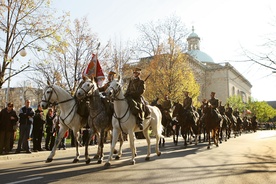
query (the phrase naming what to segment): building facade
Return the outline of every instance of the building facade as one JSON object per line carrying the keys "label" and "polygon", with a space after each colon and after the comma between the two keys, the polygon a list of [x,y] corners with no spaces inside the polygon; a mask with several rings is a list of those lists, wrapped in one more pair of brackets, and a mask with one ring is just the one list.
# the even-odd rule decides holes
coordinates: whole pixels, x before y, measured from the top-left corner
{"label": "building facade", "polygon": [[216,97],[225,105],[227,98],[236,95],[240,95],[244,103],[247,103],[251,97],[251,90],[252,86],[250,82],[229,63],[228,62],[224,63],[215,63],[212,58],[207,53],[200,51],[200,37],[195,33],[193,27],[192,33],[188,36],[187,40],[188,44],[188,50],[186,53],[189,57],[189,64],[194,73],[195,79],[199,83],[200,87],[200,95],[198,98],[199,102],[203,99],[209,99],[211,91],[216,92]]}
{"label": "building facade", "polygon": [[[36,109],[42,98],[42,93],[43,93],[42,89],[34,88],[30,86],[26,86],[22,87],[10,87],[8,92],[7,91],[8,89],[6,88],[0,89],[0,109],[6,108],[7,100],[8,99],[10,103],[11,101],[14,105],[14,109],[17,111],[23,106],[25,105],[25,100],[28,99],[31,101],[31,106],[35,109]],[[7,94],[8,93],[9,96],[7,99]]]}

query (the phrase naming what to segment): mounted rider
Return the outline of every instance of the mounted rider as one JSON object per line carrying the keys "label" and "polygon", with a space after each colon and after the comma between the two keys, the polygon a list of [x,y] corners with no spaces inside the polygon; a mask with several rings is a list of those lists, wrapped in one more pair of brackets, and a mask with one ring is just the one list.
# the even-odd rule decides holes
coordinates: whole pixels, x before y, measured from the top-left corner
{"label": "mounted rider", "polygon": [[[105,91],[109,86],[112,81],[113,81],[115,76],[116,76],[116,72],[112,71],[109,71],[108,76],[108,80],[102,87],[98,87],[100,93],[101,91],[103,96],[107,95],[105,93]],[[102,101],[105,107],[106,111],[108,115],[112,120],[112,116],[114,112],[114,108],[113,104],[110,100],[106,98],[102,98]]]}
{"label": "mounted rider", "polygon": [[185,112],[188,116],[190,116],[195,117],[193,116],[194,114],[192,103],[192,99],[189,95],[189,92],[188,91],[184,91],[184,97],[183,104],[183,108]]}
{"label": "mounted rider", "polygon": [[167,94],[164,96],[164,100],[161,106],[163,110],[165,116],[167,120],[171,121],[172,120],[171,113],[172,104],[171,100],[170,100],[168,95]]}
{"label": "mounted rider", "polygon": [[145,84],[143,80],[141,78],[140,80],[141,69],[139,68],[135,68],[133,71],[133,77],[130,81],[128,87],[126,91],[125,96],[130,107],[131,112],[137,117],[137,121],[136,122],[141,131],[142,129],[143,131],[143,121],[145,117],[149,114],[149,111],[147,107],[146,108],[146,103],[142,95],[145,91]]}
{"label": "mounted rider", "polygon": [[188,112],[192,112],[192,99],[193,98],[189,97],[189,92],[188,91],[184,91],[184,95],[183,106],[184,110]]}
{"label": "mounted rider", "polygon": [[219,104],[219,100],[216,98],[215,97],[216,92],[215,94],[215,92],[211,92],[210,97],[211,97],[208,101],[210,104],[212,109],[211,113],[212,113],[214,117],[218,119],[220,115],[218,109]]}

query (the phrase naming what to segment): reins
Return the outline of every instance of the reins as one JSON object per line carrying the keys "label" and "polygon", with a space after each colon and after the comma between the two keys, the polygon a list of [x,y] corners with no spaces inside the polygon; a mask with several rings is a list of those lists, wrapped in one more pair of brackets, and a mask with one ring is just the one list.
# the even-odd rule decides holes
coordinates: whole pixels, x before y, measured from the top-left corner
{"label": "reins", "polygon": [[[51,98],[52,98],[52,94],[55,93],[58,99],[58,95],[56,91],[53,87],[54,86],[50,86],[46,89],[50,88],[52,89],[52,90],[47,100],[48,101],[44,100],[42,100],[42,102],[46,102],[47,104],[52,104],[50,105],[54,104],[57,105],[65,103],[70,101],[75,100],[75,97],[70,98],[63,101],[57,102],[56,103],[54,102],[55,103],[50,102]],[[76,102],[71,109],[70,111],[65,118],[63,118],[60,116],[61,121],[62,119],[63,124],[67,125],[64,122],[71,114],[72,113],[74,109],[77,104]],[[43,95],[46,100],[46,98],[45,92]],[[48,90],[44,90],[46,91]]]}
{"label": "reins", "polygon": [[[119,117],[117,116],[115,110],[114,113],[113,117],[117,119],[118,121],[119,126],[123,134],[127,135],[128,134],[124,132],[122,128],[121,123],[125,123],[129,118],[130,116],[130,112],[128,118],[123,122],[120,121],[127,115],[127,114],[130,109],[130,107],[127,102],[127,106],[128,106],[126,111],[122,117]],[[116,101],[126,101],[126,99],[124,98],[121,99],[117,97],[121,92],[121,88],[120,85],[117,91],[112,87],[110,88],[115,92],[113,96],[114,96],[113,100]]]}

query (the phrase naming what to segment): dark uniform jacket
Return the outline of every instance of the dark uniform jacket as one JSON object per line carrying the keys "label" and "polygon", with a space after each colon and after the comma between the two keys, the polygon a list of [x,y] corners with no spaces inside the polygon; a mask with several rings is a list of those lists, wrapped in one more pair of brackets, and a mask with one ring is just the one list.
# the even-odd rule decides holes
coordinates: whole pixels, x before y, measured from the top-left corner
{"label": "dark uniform jacket", "polygon": [[207,101],[212,105],[213,110],[214,109],[218,108],[219,104],[219,100],[215,98],[212,98]]}
{"label": "dark uniform jacket", "polygon": [[132,79],[129,84],[128,88],[125,94],[125,97],[130,97],[134,99],[136,101],[142,102],[141,101],[141,97],[145,90],[145,85],[143,80],[142,80],[138,77],[139,78]]}
{"label": "dark uniform jacket", "polygon": [[172,106],[171,100],[165,100],[162,104],[162,108],[165,110],[170,111],[170,110]]}
{"label": "dark uniform jacket", "polygon": [[183,108],[186,110],[192,110],[191,105],[192,107],[192,98],[190,97],[186,97],[183,102]]}
{"label": "dark uniform jacket", "polygon": [[[18,120],[18,116],[17,116],[15,111],[13,110],[9,112],[8,112],[7,108],[5,108],[1,110],[0,115],[0,131],[10,132],[14,132],[13,126],[17,124],[16,123]],[[11,120],[11,116],[12,117],[16,118],[13,120]]]}

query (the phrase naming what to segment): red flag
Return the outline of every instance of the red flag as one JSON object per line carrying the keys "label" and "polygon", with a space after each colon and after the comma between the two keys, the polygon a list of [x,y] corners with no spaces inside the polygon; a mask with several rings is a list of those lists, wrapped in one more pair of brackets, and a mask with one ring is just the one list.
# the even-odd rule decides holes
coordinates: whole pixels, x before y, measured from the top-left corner
{"label": "red flag", "polygon": [[102,70],[100,63],[97,58],[97,55],[93,54],[92,53],[92,58],[88,65],[83,72],[83,77],[86,76],[90,78],[96,77],[98,79],[104,79],[105,77]]}

